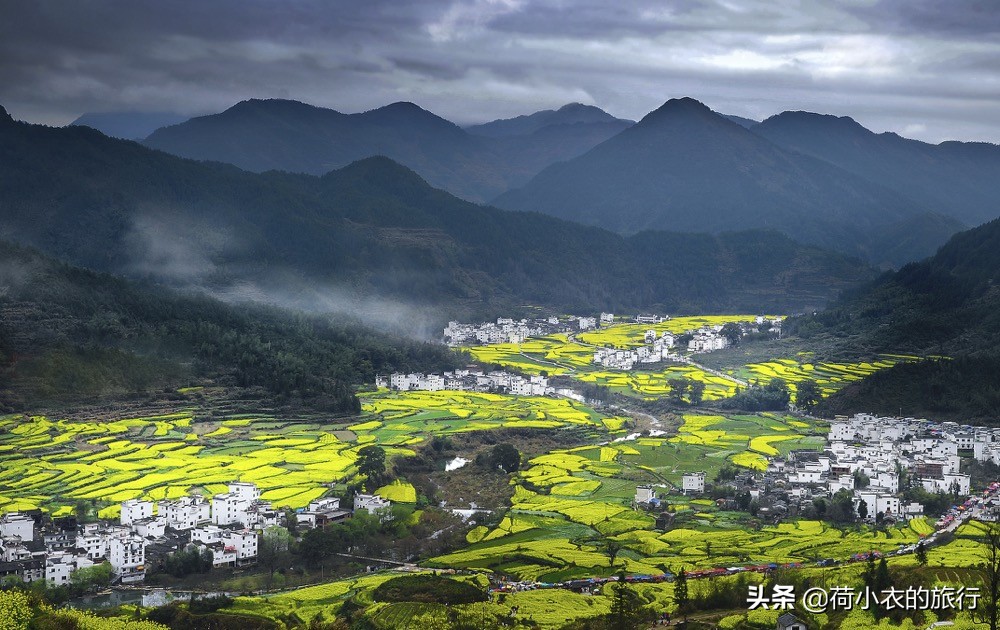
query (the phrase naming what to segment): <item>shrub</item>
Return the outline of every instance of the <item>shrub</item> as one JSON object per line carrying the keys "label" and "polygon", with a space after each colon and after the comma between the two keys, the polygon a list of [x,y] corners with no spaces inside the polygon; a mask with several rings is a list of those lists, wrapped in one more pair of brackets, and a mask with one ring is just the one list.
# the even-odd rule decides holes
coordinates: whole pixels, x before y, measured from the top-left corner
{"label": "shrub", "polygon": [[394,578],[379,585],[373,592],[372,596],[375,601],[386,602],[404,602],[408,601],[430,603],[453,604],[466,604],[485,600],[486,596],[481,590],[471,584],[431,574],[423,574]]}

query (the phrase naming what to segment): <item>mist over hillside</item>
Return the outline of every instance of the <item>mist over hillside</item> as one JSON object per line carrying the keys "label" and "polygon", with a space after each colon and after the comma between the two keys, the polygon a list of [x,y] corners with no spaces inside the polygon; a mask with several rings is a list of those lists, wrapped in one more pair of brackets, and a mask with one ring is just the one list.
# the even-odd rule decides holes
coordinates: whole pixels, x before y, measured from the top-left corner
{"label": "mist over hillside", "polygon": [[[777,233],[764,231],[707,235],[649,232],[628,237],[534,213],[510,212],[468,203],[435,189],[411,171],[386,158],[370,158],[320,177],[273,172],[255,174],[217,163],[196,163],[78,127],[55,129],[8,121],[0,126],[0,192],[6,201],[0,214],[4,236],[86,267],[184,286],[196,286],[216,295],[278,301],[292,306],[337,307],[379,323],[379,319],[430,329],[448,315],[489,316],[527,305],[556,310],[645,309],[692,312],[700,310],[743,309],[785,312],[819,307],[842,289],[871,276],[871,270],[859,261],[813,247],[802,246]],[[433,312],[437,323],[420,315]]]}

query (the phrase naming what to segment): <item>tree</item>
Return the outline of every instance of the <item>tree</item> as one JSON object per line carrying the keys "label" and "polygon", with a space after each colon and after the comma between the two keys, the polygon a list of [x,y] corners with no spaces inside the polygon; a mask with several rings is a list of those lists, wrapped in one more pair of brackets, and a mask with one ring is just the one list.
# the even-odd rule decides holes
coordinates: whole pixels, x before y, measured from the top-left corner
{"label": "tree", "polygon": [[683,614],[686,621],[689,601],[687,583],[687,575],[683,566],[676,576],[674,582],[674,600],[677,606],[677,610],[678,614]]}
{"label": "tree", "polygon": [[492,469],[499,469],[508,474],[515,472],[520,468],[521,455],[517,448],[508,443],[502,443],[494,446],[489,457],[489,462]]}
{"label": "tree", "polygon": [[720,332],[721,335],[726,338],[730,345],[737,345],[742,340],[743,334],[742,327],[737,322],[727,322],[722,328]]}
{"label": "tree", "polygon": [[72,572],[70,576],[71,585],[74,590],[81,593],[91,590],[97,590],[110,586],[113,575],[113,570],[111,566],[108,562],[90,567],[78,569]]}
{"label": "tree", "polygon": [[613,539],[606,539],[604,545],[604,550],[609,559],[609,566],[613,566],[616,560],[617,556],[621,549],[621,544],[617,541]]}
{"label": "tree", "polygon": [[926,548],[923,541],[920,541],[917,545],[915,552],[915,556],[916,560],[920,566],[926,566],[928,560],[927,555]]}
{"label": "tree", "polygon": [[258,561],[262,567],[267,568],[267,589],[271,588],[274,572],[281,560],[289,550],[292,538],[287,529],[277,525],[273,525],[266,528],[260,536],[258,547]]}
{"label": "tree", "polygon": [[637,630],[646,626],[641,601],[637,593],[625,582],[625,573],[621,572],[616,583],[611,586],[613,591],[610,616],[610,627],[616,630]]}
{"label": "tree", "polygon": [[870,484],[870,478],[864,473],[859,469],[854,471],[853,478],[853,484],[855,489],[863,489],[867,488]]}
{"label": "tree", "polygon": [[676,404],[682,404],[689,385],[687,380],[682,378],[677,379],[668,379],[669,392],[668,395],[670,401]]}
{"label": "tree", "polygon": [[881,593],[891,588],[893,585],[891,576],[889,572],[886,559],[883,557],[880,561],[877,569],[875,573],[873,591],[879,594],[879,598],[875,598],[875,617],[877,621],[885,615],[885,610],[881,601]]}
{"label": "tree", "polygon": [[1000,619],[1000,523],[991,521],[982,523],[984,534],[984,543],[981,548],[979,569],[981,586],[981,599],[975,611],[975,618],[978,623],[988,624],[991,630],[998,630],[998,619]]}
{"label": "tree", "polygon": [[88,507],[86,502],[82,500],[78,500],[74,507],[74,514],[78,522],[82,524],[87,520],[88,514]]}
{"label": "tree", "polygon": [[853,501],[853,493],[846,489],[841,489],[833,496],[827,507],[827,512],[829,519],[835,522],[848,523],[853,523],[856,519],[856,514]]}
{"label": "tree", "polygon": [[821,391],[817,384],[814,380],[805,380],[798,383],[796,387],[796,405],[801,409],[811,412],[814,407],[819,403],[821,396]]}
{"label": "tree", "polygon": [[700,381],[692,381],[690,384],[689,401],[692,406],[696,406],[702,403],[705,387],[705,383]]}
{"label": "tree", "polygon": [[861,520],[865,520],[868,515],[868,509],[866,501],[860,501],[858,505],[857,511],[859,516]]}
{"label": "tree", "polygon": [[821,519],[825,516],[827,509],[827,501],[822,498],[817,498],[813,500],[813,505],[816,512],[817,517]]}
{"label": "tree", "polygon": [[367,477],[367,484],[372,490],[374,486],[378,486],[385,475],[386,469],[386,456],[385,451],[382,447],[374,445],[370,445],[362,448],[358,451],[358,469],[359,473]]}

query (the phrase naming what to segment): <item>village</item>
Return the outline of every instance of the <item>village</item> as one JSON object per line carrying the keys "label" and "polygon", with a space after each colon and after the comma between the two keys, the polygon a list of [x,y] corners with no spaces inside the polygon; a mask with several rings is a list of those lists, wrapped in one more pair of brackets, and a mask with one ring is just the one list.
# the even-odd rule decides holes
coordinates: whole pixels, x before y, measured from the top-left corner
{"label": "village", "polygon": [[[723,509],[743,509],[772,522],[798,517],[823,518],[843,522],[858,520],[875,525],[889,525],[926,515],[921,502],[905,499],[912,489],[923,490],[924,495],[947,496],[949,507],[936,523],[938,528],[951,528],[964,512],[977,503],[972,491],[971,475],[961,472],[962,457],[1000,465],[1000,429],[959,425],[952,422],[938,423],[912,418],[879,417],[871,414],[857,414],[850,418],[840,417],[832,421],[824,450],[794,450],[784,457],[771,457],[764,472],[738,471],[729,479],[709,480],[705,472],[689,472],[683,476],[681,487],[674,490],[686,495],[703,496],[715,487],[726,486],[731,494],[716,501]],[[656,512],[669,502],[669,496],[649,485],[637,487],[634,504]],[[845,513],[836,513],[838,503]],[[664,515],[665,524],[669,524],[669,515]]]}
{"label": "village", "polygon": [[[631,370],[638,364],[653,364],[666,361],[687,362],[688,355],[717,351],[729,347],[737,337],[764,330],[780,334],[781,319],[756,316],[752,320],[724,325],[702,326],[677,334],[649,329],[645,331],[642,345],[632,348],[594,346],[593,363],[606,368],[625,371]],[[454,347],[471,344],[493,345],[498,344],[520,344],[529,339],[557,333],[569,333],[577,343],[584,343],[575,338],[574,334],[622,324],[658,324],[670,320],[669,316],[640,314],[628,321],[603,311],[598,317],[578,316],[530,320],[524,319],[498,318],[495,323],[466,324],[450,321],[442,333],[445,344]],[[424,389],[415,385],[412,389]]]}
{"label": "village", "polygon": [[[204,557],[210,557],[213,568],[233,568],[255,563],[258,556],[259,540],[268,527],[285,527],[290,516],[260,498],[262,492],[254,483],[238,482],[228,483],[228,491],[208,499],[196,494],[157,502],[132,498],[122,502],[119,522],[104,521],[80,524],[75,517],[50,518],[39,511],[6,513],[0,516],[0,578],[15,576],[26,583],[44,579],[52,586],[67,585],[73,572],[106,563],[111,567],[113,583],[129,584],[142,583],[151,568],[162,569],[168,555],[195,550]],[[337,497],[319,498],[293,514],[299,529],[322,528],[345,520],[361,510],[387,519],[391,502],[376,494],[355,494],[352,510],[342,508]]]}
{"label": "village", "polygon": [[[769,457],[766,470],[735,469],[732,475],[710,479],[706,472],[688,471],[678,487],[638,485],[632,507],[656,513],[655,529],[669,530],[674,524],[670,496],[711,497],[721,509],[746,511],[765,522],[775,523],[794,518],[818,518],[835,522],[863,522],[876,526],[887,526],[925,515],[923,504],[904,498],[915,487],[931,495],[947,497],[947,507],[935,522],[936,531],[924,540],[933,545],[941,532],[950,531],[972,516],[989,520],[999,484],[993,483],[982,496],[973,492],[971,476],[960,471],[963,457],[1000,465],[1000,430],[915,419],[858,414],[833,420],[822,450],[795,450],[782,457]],[[342,506],[339,497],[319,498],[295,512],[280,510],[261,498],[261,490],[253,483],[232,481],[226,491],[208,498],[196,494],[160,502],[135,498],[121,502],[119,522],[78,523],[75,517],[50,518],[39,512],[11,512],[0,516],[0,577],[15,576],[25,582],[43,580],[55,586],[71,583],[73,572],[107,562],[116,584],[141,584],[148,572],[161,570],[171,554],[194,551],[210,559],[212,568],[237,568],[255,563],[268,527],[286,527],[291,517],[300,529],[322,528],[344,521],[361,510],[387,518],[391,502],[376,494],[356,494],[350,510]],[[451,375],[486,387],[497,383],[491,376],[470,374]],[[895,553],[912,553],[916,547],[911,545]],[[837,514],[837,506],[846,506],[847,513]],[[535,380],[536,387],[547,388],[543,380]],[[820,503],[828,507],[818,513]]]}

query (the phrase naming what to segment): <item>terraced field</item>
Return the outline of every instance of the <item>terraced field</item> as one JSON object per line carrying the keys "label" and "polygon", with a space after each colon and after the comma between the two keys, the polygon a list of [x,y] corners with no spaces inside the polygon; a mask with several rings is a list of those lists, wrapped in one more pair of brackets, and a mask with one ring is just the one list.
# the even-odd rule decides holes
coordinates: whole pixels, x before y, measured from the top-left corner
{"label": "terraced field", "polygon": [[796,384],[804,380],[815,380],[824,395],[828,395],[836,391],[848,383],[862,379],[880,370],[887,369],[899,363],[917,361],[920,357],[905,355],[881,355],[878,361],[853,363],[805,362],[793,359],[780,359],[746,365],[746,371],[763,382],[776,378],[784,379],[789,385],[790,390],[795,391]]}
{"label": "terraced field", "polygon": [[[281,420],[263,417],[238,417],[209,421],[199,420],[195,409],[164,416],[104,422],[85,422],[13,415],[0,418],[0,511],[42,507],[58,514],[68,513],[79,500],[96,501],[103,517],[115,517],[120,502],[129,498],[174,499],[193,491],[211,494],[225,491],[227,482],[237,479],[257,483],[265,498],[278,506],[301,507],[327,492],[327,484],[346,480],[356,473],[357,450],[370,443],[384,446],[389,456],[413,454],[411,447],[434,435],[507,427],[553,429],[571,426],[586,427],[596,435],[621,430],[625,418],[601,415],[576,402],[540,397],[517,397],[459,392],[374,393],[364,401],[365,417],[348,425],[330,425],[314,418]],[[415,502],[415,490],[402,482],[384,489],[391,500]]]}
{"label": "terraced field", "polygon": [[793,394],[797,383],[807,379],[815,380],[825,396],[849,383],[901,362],[914,361],[919,357],[900,355],[882,355],[875,361],[854,363],[810,362],[804,359],[780,358],[736,367],[724,371],[734,378],[726,378],[709,372],[696,365],[680,364],[659,365],[652,369],[608,370],[592,362],[594,346],[611,346],[628,350],[643,345],[645,331],[652,329],[658,332],[680,333],[706,326],[723,325],[730,322],[753,321],[754,315],[709,315],[677,318],[658,324],[618,324],[576,335],[575,339],[564,333],[529,339],[521,344],[503,344],[476,346],[466,348],[475,359],[483,363],[500,365],[529,374],[566,375],[583,382],[605,386],[616,392],[650,399],[667,395],[670,390],[669,381],[675,379],[702,382],[705,386],[703,400],[710,401],[733,396],[739,385],[736,379],[765,383],[774,378],[784,378]]}
{"label": "terraced field", "polygon": [[616,566],[637,574],[659,573],[682,565],[691,568],[808,561],[829,557],[843,558],[867,550],[891,551],[932,531],[923,519],[880,533],[864,528],[844,532],[817,521],[802,521],[754,530],[743,521],[747,515],[720,510],[712,500],[668,494],[661,508],[673,512],[676,525],[665,532],[653,530],[653,514],[631,507],[637,484],[654,484],[662,492],[679,485],[684,472],[706,471],[709,482],[727,462],[756,469],[767,463],[765,457],[798,448],[822,448],[824,427],[776,413],[747,416],[686,415],[677,437],[643,437],[630,441],[555,451],[532,459],[531,466],[518,475],[510,512],[495,528],[477,527],[468,533],[469,548],[434,559],[431,566],[502,571],[522,579],[548,581],[614,574],[604,550],[605,540],[615,539],[624,547]]}
{"label": "terraced field", "polygon": [[[598,346],[609,346],[625,349],[635,348],[643,344],[646,331],[655,330],[658,335],[668,332],[677,336],[688,331],[706,327],[721,326],[727,323],[754,322],[757,315],[733,314],[735,315],[706,315],[677,317],[657,324],[621,324],[579,334],[578,338],[585,343]],[[779,316],[770,316],[766,319],[774,319]]]}

